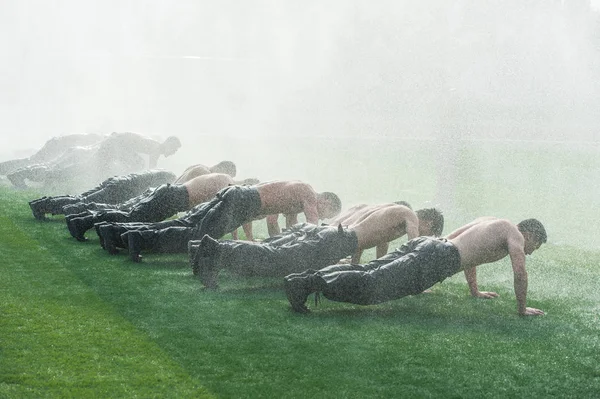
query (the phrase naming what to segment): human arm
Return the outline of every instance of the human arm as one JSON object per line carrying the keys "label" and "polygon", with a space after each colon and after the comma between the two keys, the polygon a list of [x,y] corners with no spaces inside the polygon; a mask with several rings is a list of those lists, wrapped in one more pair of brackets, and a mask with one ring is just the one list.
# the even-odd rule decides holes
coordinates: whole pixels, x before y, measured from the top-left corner
{"label": "human arm", "polygon": [[118,140],[113,144],[121,143],[130,149],[128,150],[140,154],[144,154],[148,155],[148,165],[149,169],[156,168],[158,159],[162,152],[162,146],[160,142],[152,138],[136,133],[124,133],[115,135],[115,140]]}
{"label": "human arm", "polygon": [[[408,209],[410,212],[404,216],[404,220],[406,232],[409,241],[419,236],[419,221],[417,216],[412,210]],[[387,253],[387,247],[386,250]]]}
{"label": "human arm", "polygon": [[286,224],[286,228],[290,228],[296,224],[298,223],[298,215],[296,214],[286,214],[285,216]]}
{"label": "human arm", "polygon": [[160,154],[156,153],[152,153],[150,154],[149,155],[149,169],[153,169],[157,167],[158,157],[159,159]]}
{"label": "human arm", "polygon": [[359,264],[363,253],[363,250],[358,250],[352,255],[351,262],[353,264]]}
{"label": "human arm", "polygon": [[528,283],[528,276],[525,265],[524,239],[520,232],[515,227],[516,233],[510,234],[507,241],[509,253],[512,265],[514,277],[514,287],[517,304],[517,310],[519,315],[526,316],[543,315],[544,311],[534,308],[526,307],[526,303]]}
{"label": "human arm", "polygon": [[318,225],[319,217],[317,202],[317,198],[314,192],[310,186],[306,185],[304,192],[302,196],[302,206],[303,212],[305,216],[306,222],[311,224]]}
{"label": "human arm", "polygon": [[253,234],[253,223],[252,221],[247,223],[242,226],[244,232],[247,240],[250,241],[254,241]]}
{"label": "human arm", "polygon": [[469,286],[470,292],[473,297],[488,299],[494,298],[499,296],[497,293],[493,292],[479,291],[478,289],[476,269],[477,268],[473,267],[464,270],[465,277]]}
{"label": "human arm", "polygon": [[376,250],[376,258],[378,259],[386,255],[388,251],[389,245],[389,244],[390,243],[387,242],[377,245]]}
{"label": "human arm", "polygon": [[269,236],[271,237],[276,235],[280,233],[280,228],[278,224],[278,218],[279,214],[276,214],[272,215],[268,215],[266,218],[267,227]]}

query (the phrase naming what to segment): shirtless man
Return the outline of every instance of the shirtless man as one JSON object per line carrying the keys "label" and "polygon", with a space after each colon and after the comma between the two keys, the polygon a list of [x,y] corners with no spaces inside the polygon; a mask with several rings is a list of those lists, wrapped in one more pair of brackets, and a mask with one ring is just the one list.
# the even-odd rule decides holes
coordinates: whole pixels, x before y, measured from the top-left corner
{"label": "shirtless man", "polygon": [[418,236],[427,235],[440,236],[443,230],[444,220],[442,213],[434,208],[420,209],[415,213],[407,202],[399,202],[376,205],[359,204],[351,208],[328,223],[331,226],[345,225],[351,229],[362,229],[361,222],[368,220],[363,226],[374,226],[372,234],[360,234],[365,242],[369,236],[372,242],[362,244],[353,255],[351,261],[353,263],[359,263],[365,249],[376,247],[376,257],[379,258],[387,254],[390,242],[406,234],[409,240]]}
{"label": "shirtless man", "polygon": [[[161,142],[139,134],[125,132],[127,133],[112,133],[99,142],[88,146],[70,147],[58,157],[48,162],[39,164],[33,164],[13,171],[7,176],[16,188],[27,188],[26,180],[43,183],[63,184],[69,181],[84,177],[97,181],[101,181],[111,176],[129,173],[147,169],[156,169],[158,158],[162,155],[167,157],[175,153],[182,145],[176,136],[171,136]],[[144,166],[144,160],[139,154],[148,155],[148,167]]]}
{"label": "shirtless man", "polygon": [[516,225],[507,220],[490,217],[482,217],[456,230],[443,239],[420,237],[410,241],[392,253],[363,265],[332,265],[319,270],[308,270],[302,273],[287,275],[284,280],[287,297],[294,311],[304,313],[309,311],[305,304],[309,294],[321,291],[325,297],[331,300],[364,305],[376,304],[420,293],[426,289],[464,269],[472,296],[490,298],[498,294],[478,291],[475,268],[479,265],[494,262],[509,255],[514,273],[514,284],[518,314],[523,316],[544,315],[544,311],[526,306],[527,282],[527,273],[525,267],[525,256],[532,253],[547,241],[547,235],[543,225],[536,219],[527,219]]}
{"label": "shirtless man", "polygon": [[16,170],[30,165],[50,162],[55,159],[61,156],[68,148],[82,146],[88,146],[100,142],[104,137],[98,134],[70,134],[52,138],[45,143],[41,149],[29,157],[25,158],[16,159],[0,162],[0,175],[7,175]]}
{"label": "shirtless man", "polygon": [[65,218],[70,234],[79,241],[85,241],[84,233],[98,223],[106,222],[113,223],[144,222],[154,222],[161,221],[179,212],[187,211],[196,205],[211,200],[222,188],[236,184],[256,184],[258,179],[250,179],[240,182],[235,182],[231,176],[223,173],[212,173],[196,177],[182,184],[164,184],[158,187],[138,200],[137,204],[127,211],[109,209],[97,212],[93,211],[88,211],[75,215],[69,215]]}
{"label": "shirtless man", "polygon": [[[245,224],[262,217],[283,214],[289,223],[296,223],[298,213],[304,213],[307,223],[317,224],[320,219],[329,219],[340,213],[341,201],[336,194],[329,192],[317,193],[309,184],[299,181],[270,181],[251,186],[230,186],[220,191],[211,201],[199,204],[178,220],[160,223],[143,230],[135,230],[126,233],[126,238],[131,258],[137,262],[141,261],[140,251],[145,250],[152,250],[156,252],[186,252],[188,240],[203,238],[206,234],[217,239]],[[276,223],[276,216],[266,223]],[[274,230],[273,225],[270,230]]]}
{"label": "shirtless man", "polygon": [[295,272],[300,272],[310,267],[325,267],[351,254],[357,263],[363,250],[377,246],[377,257],[385,255],[389,242],[406,234],[410,240],[420,235],[440,234],[443,227],[443,217],[440,212],[434,209],[421,210],[415,213],[409,207],[393,204],[354,207],[335,221],[336,225],[320,226],[309,224],[296,225],[284,234],[272,237],[260,243],[233,241],[217,241],[206,235],[199,241],[190,241],[188,245],[194,274],[198,274],[203,284],[209,288],[217,288],[216,278],[220,268],[225,268],[245,276],[282,277]]}
{"label": "shirtless man", "polygon": [[157,167],[158,160],[161,155],[167,157],[174,154],[182,146],[180,141],[176,136],[171,136],[161,142],[137,133],[127,132],[114,132],[109,135],[99,145],[97,153],[95,154],[98,165],[109,164],[116,161],[125,165],[128,165],[132,157],[139,157],[138,153],[148,155],[148,169],[153,169]]}

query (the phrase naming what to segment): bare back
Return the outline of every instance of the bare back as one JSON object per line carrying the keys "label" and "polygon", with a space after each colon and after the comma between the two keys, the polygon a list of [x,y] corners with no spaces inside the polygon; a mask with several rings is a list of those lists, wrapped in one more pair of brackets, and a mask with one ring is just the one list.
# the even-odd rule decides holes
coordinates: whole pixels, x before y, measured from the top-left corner
{"label": "bare back", "polygon": [[194,206],[201,203],[209,201],[222,189],[234,183],[233,179],[228,174],[215,173],[211,173],[196,177],[184,183],[183,184],[188,190],[190,206]]}
{"label": "bare back", "polygon": [[210,169],[206,166],[201,164],[197,164],[189,167],[180,175],[174,183],[182,184],[195,178],[199,176],[206,175],[211,173]]}
{"label": "bare back", "polygon": [[335,226],[340,224],[344,226],[349,226],[357,223],[366,218],[371,214],[379,210],[384,207],[397,206],[397,204],[389,203],[384,204],[372,205],[362,204],[356,205],[350,208],[345,212],[329,222],[329,224]]}
{"label": "bare back", "polygon": [[357,234],[359,251],[387,243],[407,234],[407,230],[410,230],[410,238],[418,237],[418,219],[415,213],[410,209],[404,206],[395,204],[384,204],[367,207],[359,210],[355,216],[346,219],[352,221],[347,228]]}
{"label": "bare back", "polygon": [[304,211],[308,223],[318,224],[317,201],[317,194],[311,186],[300,181],[270,181],[255,185],[259,193],[261,200],[261,215],[268,215],[280,214],[287,215],[295,215]]}
{"label": "bare back", "polygon": [[509,255],[510,247],[511,242],[516,242],[514,248],[523,248],[523,237],[516,226],[507,220],[490,217],[481,217],[449,234],[447,237],[456,247],[460,253],[462,269],[468,269],[482,264],[494,262]]}

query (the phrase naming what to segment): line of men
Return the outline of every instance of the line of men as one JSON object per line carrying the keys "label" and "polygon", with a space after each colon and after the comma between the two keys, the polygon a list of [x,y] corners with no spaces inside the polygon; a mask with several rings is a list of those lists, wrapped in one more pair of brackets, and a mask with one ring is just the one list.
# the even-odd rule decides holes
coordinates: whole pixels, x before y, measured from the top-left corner
{"label": "line of men", "polygon": [[[418,294],[460,271],[464,271],[472,296],[484,298],[498,297],[496,293],[478,291],[476,267],[510,256],[513,269],[517,311],[521,315],[544,315],[543,311],[526,306],[527,282],[525,258],[547,241],[545,228],[537,219],[526,219],[518,224],[492,217],[479,218],[442,238],[444,218],[439,210],[432,208],[413,211],[407,203],[393,203],[373,205],[360,204],[340,215],[342,207],[339,197],[331,192],[317,193],[309,184],[298,181],[275,181],[244,185],[228,180],[226,186],[207,191],[205,183],[212,173],[177,184],[167,184],[154,190],[128,212],[110,210],[66,219],[72,236],[81,240],[84,231],[95,226],[102,246],[113,254],[126,247],[132,260],[140,263],[143,250],[164,253],[187,253],[192,270],[207,288],[217,288],[218,270],[227,269],[245,276],[283,277],[286,294],[292,309],[300,313],[309,312],[306,302],[309,295],[322,293],[329,300],[364,305],[370,305]],[[266,218],[270,238],[255,243],[251,232],[246,232],[247,240],[221,240],[223,236],[262,218]],[[375,247],[377,258],[365,264],[359,264],[363,250]],[[389,242],[405,235],[410,241],[388,254]],[[286,218],[286,229],[281,233],[277,222],[279,214]],[[184,215],[175,219],[163,220],[175,213],[188,210]],[[298,224],[299,213],[304,213],[306,223]],[[331,219],[328,224],[319,225],[319,220]],[[351,263],[342,261],[351,255]]]}

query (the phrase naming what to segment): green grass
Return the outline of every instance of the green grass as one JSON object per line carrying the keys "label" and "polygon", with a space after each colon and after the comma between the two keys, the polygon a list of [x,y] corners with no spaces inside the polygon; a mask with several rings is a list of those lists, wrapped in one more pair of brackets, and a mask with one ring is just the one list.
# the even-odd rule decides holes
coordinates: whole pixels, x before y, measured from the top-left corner
{"label": "green grass", "polygon": [[324,301],[307,316],[291,313],[279,279],[244,279],[223,273],[218,291],[206,291],[192,276],[185,255],[146,255],[142,264],[134,264],[124,255],[110,256],[100,248],[94,232],[85,244],[71,239],[60,216],[43,223],[33,220],[26,202],[39,194],[0,189],[0,252],[3,256],[0,311],[0,398],[119,397],[248,397],[289,398],[442,397],[446,398],[513,397],[542,398],[554,397],[595,398],[600,391],[600,295],[598,291],[600,252],[550,243],[529,258],[529,305],[546,310],[546,317],[524,318],[517,316],[509,261],[482,267],[478,273],[481,289],[498,291],[500,299],[478,300],[469,297],[463,275],[454,276],[433,288],[433,293],[367,307]]}

